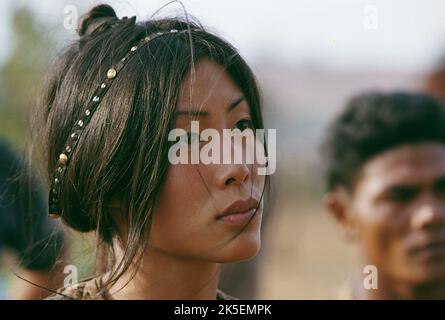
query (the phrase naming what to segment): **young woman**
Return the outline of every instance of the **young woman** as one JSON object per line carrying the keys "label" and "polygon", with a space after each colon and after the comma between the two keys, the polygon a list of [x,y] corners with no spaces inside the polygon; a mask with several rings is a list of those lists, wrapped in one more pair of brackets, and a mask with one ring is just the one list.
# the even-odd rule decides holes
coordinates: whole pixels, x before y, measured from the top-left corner
{"label": "young woman", "polygon": [[[60,217],[66,225],[80,232],[97,232],[99,245],[108,249],[107,267],[105,271],[74,286],[60,289],[53,299],[224,299],[231,298],[217,289],[220,264],[248,259],[256,255],[260,247],[260,228],[263,209],[263,196],[267,178],[258,174],[258,163],[213,164],[171,164],[168,155],[173,142],[168,139],[171,129],[182,129],[187,132],[185,142],[202,146],[203,142],[190,131],[192,120],[199,121],[200,130],[210,128],[222,133],[224,129],[252,129],[263,128],[258,89],[251,70],[233,47],[197,24],[177,18],[156,20],[135,23],[135,18],[118,18],[109,5],[99,5],[84,16],[79,27],[80,39],[67,48],[50,72],[40,109],[48,177],[51,187],[49,197],[49,212],[52,217]],[[231,150],[240,147],[232,142]]]}

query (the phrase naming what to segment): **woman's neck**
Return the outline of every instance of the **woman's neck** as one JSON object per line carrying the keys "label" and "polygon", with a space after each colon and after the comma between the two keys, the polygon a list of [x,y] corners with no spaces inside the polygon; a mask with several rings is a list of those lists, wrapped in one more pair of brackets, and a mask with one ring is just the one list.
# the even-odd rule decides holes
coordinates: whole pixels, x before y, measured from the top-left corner
{"label": "woman's neck", "polygon": [[216,299],[216,293],[219,277],[219,264],[205,261],[181,257],[150,248],[144,255],[139,268],[132,279],[131,269],[125,273],[108,292],[111,298],[116,299],[142,299],[146,300],[153,299],[176,299],[180,300],[185,299],[191,300],[196,299],[203,299],[212,300]]}

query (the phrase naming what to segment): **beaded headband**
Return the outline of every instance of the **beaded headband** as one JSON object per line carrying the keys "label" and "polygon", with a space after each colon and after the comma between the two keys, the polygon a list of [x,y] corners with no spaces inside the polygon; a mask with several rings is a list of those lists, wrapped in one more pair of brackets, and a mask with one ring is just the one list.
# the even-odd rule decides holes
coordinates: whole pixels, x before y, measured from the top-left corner
{"label": "beaded headband", "polygon": [[49,193],[48,206],[48,213],[51,218],[56,218],[60,217],[60,208],[59,197],[62,183],[70,157],[73,153],[79,139],[85,127],[88,123],[114,80],[126,63],[136,51],[158,37],[168,34],[177,33],[183,33],[188,31],[187,29],[179,31],[175,29],[170,29],[172,30],[156,32],[140,40],[138,44],[134,45],[129,51],[116,65],[111,67],[106,73],[106,77],[97,89],[78,119],[72,129],[69,136],[68,140],[65,144],[62,153],[60,153],[56,166]]}

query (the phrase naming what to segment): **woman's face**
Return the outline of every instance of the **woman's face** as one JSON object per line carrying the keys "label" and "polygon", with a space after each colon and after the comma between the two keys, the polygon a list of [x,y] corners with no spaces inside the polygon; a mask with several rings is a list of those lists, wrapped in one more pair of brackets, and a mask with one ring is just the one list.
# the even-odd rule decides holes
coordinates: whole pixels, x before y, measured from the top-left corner
{"label": "woman's face", "polygon": [[[168,172],[154,213],[149,243],[150,249],[160,250],[167,253],[184,257],[216,262],[229,262],[250,258],[258,252],[260,245],[260,230],[263,207],[262,200],[265,177],[258,175],[256,160],[248,164],[244,155],[240,164],[204,164],[200,161],[196,164],[170,164]],[[221,136],[217,144],[220,148],[221,160],[223,156],[223,129],[241,129],[252,128],[251,116],[247,102],[243,98],[243,94],[222,67],[209,60],[204,60],[196,65],[194,77],[189,73],[182,85],[176,116],[176,128],[191,132],[191,121],[199,121],[199,130],[215,129]],[[207,142],[201,142],[192,134],[192,143],[184,143],[191,151],[193,143],[200,151]],[[232,140],[228,145],[232,151],[246,148],[246,143],[238,144]]]}

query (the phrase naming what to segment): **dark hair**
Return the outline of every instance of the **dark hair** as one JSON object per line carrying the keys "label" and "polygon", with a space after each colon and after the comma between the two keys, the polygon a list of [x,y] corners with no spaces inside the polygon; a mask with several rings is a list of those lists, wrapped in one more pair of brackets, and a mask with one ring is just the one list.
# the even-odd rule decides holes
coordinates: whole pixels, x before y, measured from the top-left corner
{"label": "dark hair", "polygon": [[403,144],[411,144],[431,141],[445,144],[445,108],[440,101],[425,94],[407,93],[368,93],[357,96],[351,99],[341,114],[334,120],[329,129],[322,147],[322,151],[325,170],[324,174],[328,190],[331,190],[340,185],[352,190],[357,175],[364,163],[380,153]]}
{"label": "dark hair", "polygon": [[71,44],[54,65],[49,75],[39,111],[42,120],[41,126],[48,184],[52,177],[57,159],[80,112],[90,99],[109,68],[122,58],[140,39],[155,32],[174,29],[190,31],[169,34],[153,40],[137,52],[117,76],[79,140],[77,147],[71,157],[60,193],[61,218],[69,227],[82,232],[96,231],[105,244],[111,248],[117,236],[117,228],[108,208],[109,202],[117,196],[123,196],[128,230],[122,262],[124,271],[139,257],[147,242],[155,203],[168,168],[168,132],[172,127],[181,84],[187,73],[193,69],[194,64],[205,58],[210,59],[223,67],[243,93],[249,106],[254,126],[263,129],[259,91],[251,70],[235,48],[217,36],[205,31],[201,25],[178,18],[152,20],[136,23],[134,18],[118,19],[113,9],[107,5],[98,5],[83,17],[79,29],[80,39]]}

